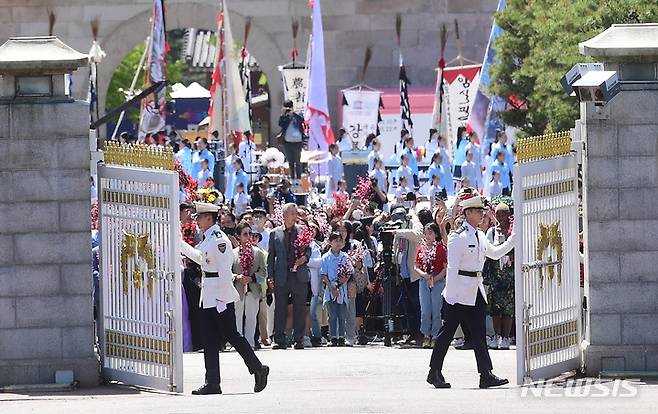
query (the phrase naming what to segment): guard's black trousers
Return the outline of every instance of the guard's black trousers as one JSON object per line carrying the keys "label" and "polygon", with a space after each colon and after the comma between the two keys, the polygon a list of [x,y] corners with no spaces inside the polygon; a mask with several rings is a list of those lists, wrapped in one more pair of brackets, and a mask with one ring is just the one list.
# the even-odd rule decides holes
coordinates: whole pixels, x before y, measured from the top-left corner
{"label": "guard's black trousers", "polygon": [[231,302],[223,312],[218,313],[216,308],[201,309],[201,322],[204,341],[204,360],[206,372],[206,383],[211,384],[220,384],[219,357],[219,344],[223,342],[228,342],[233,346],[243,359],[250,373],[253,374],[261,369],[262,365],[249,344],[245,338],[237,331],[234,304]]}
{"label": "guard's black trousers", "polygon": [[478,372],[481,373],[492,370],[492,363],[488,352],[488,348],[486,342],[486,303],[479,290],[478,291],[475,306],[459,304],[450,305],[443,299],[442,315],[443,323],[434,346],[431,358],[430,365],[432,369],[442,370],[444,360],[447,352],[456,330],[460,323],[470,331],[471,337],[471,342],[473,346],[477,363]]}

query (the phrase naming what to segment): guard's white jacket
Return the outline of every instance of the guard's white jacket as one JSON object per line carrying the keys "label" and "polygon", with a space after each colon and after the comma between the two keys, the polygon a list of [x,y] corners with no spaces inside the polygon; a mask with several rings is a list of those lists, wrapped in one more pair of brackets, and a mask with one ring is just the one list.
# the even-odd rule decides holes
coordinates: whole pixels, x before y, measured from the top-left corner
{"label": "guard's white jacket", "polygon": [[[482,272],[486,257],[496,260],[508,253],[514,248],[515,236],[514,231],[509,239],[500,245],[495,246],[488,241],[484,232],[476,229],[465,221],[463,226],[449,235],[447,249],[448,261],[446,283],[443,295],[447,303],[453,305],[457,303],[474,306],[476,301],[478,288],[486,302],[487,298],[482,276],[474,277],[459,275],[459,270],[474,272]],[[476,230],[478,235],[476,239]]]}
{"label": "guard's white jacket", "polygon": [[219,277],[208,278],[204,275],[202,279],[200,301],[199,306],[205,308],[211,308],[223,305],[237,301],[241,298],[234,286],[232,269],[233,259],[233,249],[230,241],[218,225],[214,225],[204,232],[204,239],[195,248],[181,240],[181,253],[200,265],[203,272],[218,273]]}

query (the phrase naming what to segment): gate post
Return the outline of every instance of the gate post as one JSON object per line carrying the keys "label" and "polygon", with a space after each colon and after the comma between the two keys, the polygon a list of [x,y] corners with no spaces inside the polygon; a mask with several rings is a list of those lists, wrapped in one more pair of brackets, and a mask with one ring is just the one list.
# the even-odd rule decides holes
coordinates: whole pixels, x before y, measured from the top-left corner
{"label": "gate post", "polygon": [[606,70],[617,72],[621,87],[619,94],[604,107],[596,107],[590,103],[581,103],[581,121],[585,127],[587,150],[587,169],[585,186],[588,192],[586,212],[588,235],[587,253],[589,310],[590,322],[590,344],[586,352],[586,371],[589,376],[608,370],[658,370],[658,339],[656,299],[658,295],[658,273],[655,269],[658,262],[658,244],[656,240],[658,232],[658,128],[658,24],[637,24],[633,25],[614,25],[594,38],[580,44],[580,52],[603,62]]}
{"label": "gate post", "polygon": [[11,38],[0,47],[0,200],[0,385],[54,383],[56,371],[71,370],[84,387],[98,384],[98,365],[93,346],[93,324],[90,219],[89,111],[87,102],[75,101],[68,95],[65,75],[87,64],[87,58],[52,36]]}

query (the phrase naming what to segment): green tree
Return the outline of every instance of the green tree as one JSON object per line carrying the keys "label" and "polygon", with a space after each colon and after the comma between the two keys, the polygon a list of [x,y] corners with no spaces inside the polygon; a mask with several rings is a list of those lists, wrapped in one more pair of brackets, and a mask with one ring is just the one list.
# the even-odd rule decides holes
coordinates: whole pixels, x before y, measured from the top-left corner
{"label": "green tree", "polygon": [[[127,99],[127,94],[145,48],[145,44],[140,44],[133,49],[121,62],[116,69],[111,79],[108,89],[108,94],[106,100],[106,107],[108,110],[116,107],[124,103]],[[169,54],[166,72],[169,85],[171,85],[182,80],[187,66],[183,60],[173,60]],[[128,118],[134,122],[139,121],[139,109],[131,108],[126,111]],[[144,67],[141,72],[136,84],[136,90],[142,87],[144,79]],[[146,59],[144,65],[148,64]],[[117,114],[115,120],[119,119]]]}
{"label": "green tree", "polygon": [[490,88],[492,93],[504,97],[515,96],[528,105],[512,109],[499,114],[507,124],[520,128],[524,134],[533,135],[564,130],[573,127],[574,120],[578,118],[579,108],[577,101],[564,93],[559,80],[575,63],[592,61],[579,53],[578,44],[595,36],[613,24],[650,22],[658,20],[658,2],[650,0],[507,0],[506,8],[496,15],[496,21],[504,31],[496,40],[495,45],[499,62],[491,68],[492,82]]}

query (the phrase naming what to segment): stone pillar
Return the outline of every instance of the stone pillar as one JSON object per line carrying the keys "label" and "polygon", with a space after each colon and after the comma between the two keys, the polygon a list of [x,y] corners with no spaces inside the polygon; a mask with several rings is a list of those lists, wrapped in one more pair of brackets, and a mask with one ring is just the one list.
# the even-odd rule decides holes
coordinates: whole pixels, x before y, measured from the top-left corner
{"label": "stone pillar", "polygon": [[581,104],[581,120],[585,126],[587,145],[587,182],[588,198],[587,215],[588,237],[590,336],[591,344],[586,351],[587,372],[592,376],[603,370],[658,370],[658,119],[658,86],[656,72],[658,61],[658,25],[653,24],[637,25],[615,25],[596,37],[580,45],[581,52],[603,62],[606,70],[617,71],[621,84],[621,92],[605,106],[597,109],[591,104]]}
{"label": "stone pillar", "polygon": [[[0,95],[0,385],[19,384],[54,383],[57,370],[71,370],[83,387],[98,384],[99,372],[93,345],[92,277],[90,243],[90,167],[88,103],[74,100],[64,94],[64,74],[86,64],[86,56],[74,51],[54,37],[13,38],[0,47],[0,73],[2,77]],[[19,58],[27,50],[36,61],[26,61]]]}

